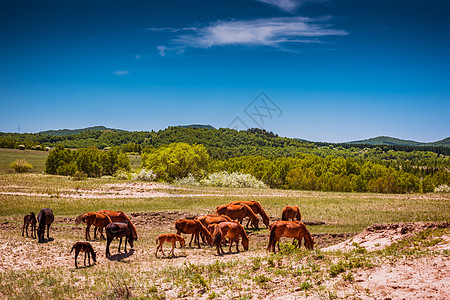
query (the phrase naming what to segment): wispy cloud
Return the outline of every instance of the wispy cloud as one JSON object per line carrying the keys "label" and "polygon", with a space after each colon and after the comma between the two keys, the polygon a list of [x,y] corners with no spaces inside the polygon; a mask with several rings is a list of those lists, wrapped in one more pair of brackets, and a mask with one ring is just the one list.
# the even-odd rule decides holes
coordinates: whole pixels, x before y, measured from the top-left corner
{"label": "wispy cloud", "polygon": [[129,71],[125,70],[116,70],[112,72],[114,73],[113,74],[117,76],[122,77],[128,75],[129,75]]}
{"label": "wispy cloud", "polygon": [[[321,42],[321,38],[328,36],[343,36],[349,34],[344,30],[332,29],[330,23],[331,17],[316,18],[296,17],[282,17],[280,18],[274,18],[240,21],[233,20],[229,21],[217,21],[206,26],[191,29],[194,33],[181,34],[171,40],[177,49],[183,49],[187,47],[196,48],[210,48],[216,46],[236,45],[281,47],[284,43],[302,43]],[[158,50],[161,56],[165,55],[168,49],[174,49],[164,46],[157,46]]]}
{"label": "wispy cloud", "polygon": [[255,0],[257,1],[269,4],[277,7],[285,11],[292,13],[294,13],[298,7],[302,5],[307,2],[317,2],[322,3],[320,2],[325,2],[328,0]]}

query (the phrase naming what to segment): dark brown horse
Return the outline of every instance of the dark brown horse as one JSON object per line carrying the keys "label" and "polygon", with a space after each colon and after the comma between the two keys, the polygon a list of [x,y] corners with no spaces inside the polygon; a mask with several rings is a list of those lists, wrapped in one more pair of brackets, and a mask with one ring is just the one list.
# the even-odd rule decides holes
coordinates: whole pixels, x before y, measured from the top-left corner
{"label": "dark brown horse", "polygon": [[[305,247],[310,250],[313,250],[314,246],[314,241],[306,227],[305,224],[299,221],[278,221],[270,224],[270,233],[269,244],[267,250],[275,253],[275,246],[279,241],[281,237],[293,238],[298,241],[298,246],[299,248],[303,237],[305,240]],[[278,251],[280,251],[279,243],[278,245]]]}
{"label": "dark brown horse", "polygon": [[24,230],[26,233],[27,238],[28,236],[28,230],[29,224],[31,227],[31,236],[32,238],[36,238],[36,227],[37,221],[34,212],[30,212],[30,215],[25,215],[24,218],[24,222],[22,230],[22,236],[24,236]]}
{"label": "dark brown horse", "polygon": [[[232,204],[245,204],[249,206],[255,214],[259,214],[261,217],[265,226],[268,228],[270,223],[270,218],[261,205],[258,201],[253,201],[236,201],[229,203]],[[250,222],[250,218],[247,222],[246,226],[247,228]]]}
{"label": "dark brown horse", "polygon": [[[130,224],[134,240],[138,240],[137,231],[135,226],[131,220],[124,212],[120,211],[101,210],[96,212],[99,213],[105,214],[109,216],[112,222],[124,222],[128,221]],[[102,233],[102,229],[100,227],[98,232]]]}
{"label": "dark brown horse", "polygon": [[89,242],[78,242],[73,245],[73,246],[70,252],[71,254],[75,249],[75,267],[78,268],[77,263],[77,259],[78,255],[80,252],[84,252],[84,266],[86,266],[86,257],[88,257],[88,262],[90,267],[90,264],[91,266],[90,259],[91,254],[94,262],[95,264],[96,260],[96,254],[92,246]]}
{"label": "dark brown horse", "polygon": [[285,221],[293,220],[301,221],[301,215],[300,210],[298,206],[285,206],[283,210],[282,211],[282,220]]}
{"label": "dark brown horse", "polygon": [[114,238],[120,238],[118,250],[120,253],[120,249],[122,242],[122,238],[125,237],[125,244],[124,251],[127,252],[127,241],[132,249],[133,247],[134,237],[131,224],[128,220],[124,222],[113,222],[107,225],[106,230],[105,228],[107,238],[106,253],[106,257],[111,256],[109,248],[111,243]]}
{"label": "dark brown horse", "polygon": [[100,234],[100,238],[101,238],[105,239],[101,230],[100,232],[100,228],[102,229],[112,222],[111,218],[108,215],[100,213],[92,212],[88,212],[78,216],[75,221],[76,226],[82,222],[86,224],[85,237],[86,240],[90,240],[90,228],[93,224],[94,228],[94,240],[97,239],[96,232],[97,234],[97,227],[99,230]]}
{"label": "dark brown horse", "polygon": [[172,244],[172,248],[170,253],[174,256],[174,250],[177,241],[180,243],[181,247],[185,247],[185,239],[179,235],[177,234],[172,233],[168,234],[163,234],[159,235],[156,239],[156,244],[158,245],[156,249],[155,256],[158,257],[157,255],[159,250],[161,250],[162,254],[165,256],[163,249],[163,244],[166,243],[170,243]]}
{"label": "dark brown horse", "polygon": [[50,240],[49,235],[49,230],[51,225],[54,220],[54,216],[52,210],[48,208],[43,208],[39,213],[37,217],[37,221],[39,222],[37,233],[39,239],[39,243],[41,243],[45,242],[44,237],[45,231],[45,227],[47,227],[47,240]]}
{"label": "dark brown horse", "polygon": [[258,229],[259,218],[257,217],[253,211],[248,205],[244,204],[227,204],[219,206],[216,209],[216,214],[221,215],[226,215],[230,217],[231,219],[240,221],[238,222],[242,224],[242,220],[246,217],[249,217],[252,223],[252,226]]}
{"label": "dark brown horse", "polygon": [[248,250],[249,240],[245,230],[242,225],[236,222],[223,222],[221,223],[209,225],[209,229],[213,231],[213,240],[212,245],[217,247],[217,254],[220,255],[224,253],[224,252],[221,246],[226,237],[230,240],[229,250],[230,254],[233,242],[236,243],[236,251],[239,252],[238,243],[239,245],[239,239],[242,238],[241,242],[245,250]]}
{"label": "dark brown horse", "polygon": [[199,234],[201,233],[206,237],[208,244],[211,244],[211,235],[210,233],[201,222],[197,220],[180,219],[175,222],[175,226],[178,235],[181,235],[181,233],[187,234],[191,234],[191,238],[189,243],[189,247],[191,247],[191,243],[195,235],[195,239],[194,244],[196,240],[197,242],[198,248],[200,248],[199,238]]}

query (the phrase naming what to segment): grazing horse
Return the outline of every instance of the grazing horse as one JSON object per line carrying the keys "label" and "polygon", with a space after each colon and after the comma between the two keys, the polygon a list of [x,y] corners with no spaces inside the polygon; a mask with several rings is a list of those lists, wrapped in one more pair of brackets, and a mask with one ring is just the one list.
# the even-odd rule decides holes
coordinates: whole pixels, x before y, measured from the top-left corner
{"label": "grazing horse", "polygon": [[122,242],[122,238],[125,237],[125,244],[124,251],[127,252],[127,241],[132,249],[133,247],[134,237],[131,224],[128,220],[124,222],[113,222],[107,225],[105,230],[107,238],[106,253],[106,257],[111,256],[110,252],[109,247],[111,243],[114,238],[120,238],[118,250],[120,253],[120,249]]}
{"label": "grazing horse", "polygon": [[[221,216],[215,215],[206,215],[204,216],[199,216],[194,218],[194,220],[197,220],[201,222],[205,228],[208,228],[209,225],[224,222],[232,222],[233,220],[229,217],[225,215],[219,215]],[[202,239],[203,243],[205,243],[205,239],[203,234],[201,234]]]}
{"label": "grazing horse", "polygon": [[237,243],[236,244],[236,251],[239,252],[238,246],[240,237],[243,238],[241,242],[245,250],[248,250],[248,244],[249,240],[245,230],[242,225],[236,222],[223,222],[221,223],[209,225],[209,229],[213,231],[213,240],[212,245],[217,247],[217,254],[220,255],[224,253],[224,252],[221,246],[226,237],[230,240],[229,250],[230,254],[233,242]]}
{"label": "grazing horse", "polygon": [[32,238],[36,238],[36,227],[37,221],[34,212],[30,212],[30,215],[25,215],[24,218],[24,222],[22,230],[22,236],[24,236],[24,230],[26,233],[27,238],[28,236],[28,226],[31,225],[31,236]]}
{"label": "grazing horse", "polygon": [[226,215],[230,217],[231,219],[236,220],[236,219],[241,223],[243,222],[242,221],[245,217],[249,217],[252,223],[252,226],[258,229],[259,218],[258,220],[258,218],[253,211],[248,205],[244,204],[234,205],[236,204],[227,204],[219,206],[216,209],[216,214],[221,215]]}
{"label": "grazing horse", "polygon": [[[255,214],[259,214],[261,217],[265,226],[268,228],[270,223],[270,218],[261,205],[258,201],[235,201],[230,203],[231,204],[245,204],[249,206]],[[247,222],[246,227],[248,227],[250,220],[250,218]]]}
{"label": "grazing horse", "polygon": [[285,206],[283,210],[282,211],[282,220],[285,221],[289,221],[290,219],[294,220],[301,221],[301,215],[300,210],[298,206]]}
{"label": "grazing horse", "polygon": [[191,238],[189,243],[189,247],[191,247],[191,242],[195,235],[195,239],[194,244],[196,240],[197,242],[198,248],[200,248],[199,238],[199,234],[201,233],[206,237],[208,244],[212,245],[211,244],[211,234],[206,228],[200,221],[196,220],[179,219],[175,222],[175,226],[178,235],[182,234],[180,233],[191,234]]}
{"label": "grazing horse", "polygon": [[92,246],[89,242],[78,242],[73,245],[71,250],[70,253],[72,253],[74,249],[75,251],[75,267],[78,268],[77,263],[77,259],[78,255],[80,252],[84,252],[84,266],[86,266],[86,255],[88,258],[89,267],[91,265],[90,260],[90,258],[91,254],[94,262],[95,264],[96,260],[96,254]]}
{"label": "grazing horse", "polygon": [[90,226],[94,224],[94,240],[98,239],[97,238],[97,228],[99,228],[100,235],[100,239],[101,238],[105,239],[103,235],[103,232],[100,231],[100,228],[104,228],[105,227],[110,223],[112,222],[111,218],[108,215],[94,212],[88,212],[78,216],[75,221],[76,226],[82,222],[86,224],[85,237],[86,240],[90,240]]}
{"label": "grazing horse", "polygon": [[[105,210],[101,210],[96,212],[99,213],[105,214],[109,216],[112,222],[123,222],[127,221],[130,223],[133,236],[134,240],[138,241],[137,231],[135,226],[132,222],[131,220],[124,212],[120,211],[113,211]],[[102,229],[100,227],[99,231],[102,233]]]}
{"label": "grazing horse", "polygon": [[158,251],[161,250],[162,254],[165,256],[163,249],[163,244],[167,242],[172,244],[172,248],[170,253],[174,256],[174,250],[177,241],[180,242],[181,247],[185,247],[185,239],[179,235],[171,233],[172,234],[163,234],[159,235],[156,239],[157,249],[156,247],[155,257],[157,257]]}
{"label": "grazing horse", "polygon": [[43,208],[45,209],[41,209],[39,213],[38,212],[37,220],[39,223],[37,234],[39,239],[39,243],[43,243],[44,241],[45,227],[47,227],[47,238],[49,241],[49,230],[50,226],[54,220],[54,216],[52,210],[49,208]]}
{"label": "grazing horse", "polygon": [[[275,246],[282,236],[289,238],[295,238],[298,242],[298,246],[299,248],[303,237],[305,240],[305,247],[310,250],[313,250],[314,246],[314,241],[306,227],[304,223],[297,221],[278,221],[270,224],[270,233],[269,244],[267,250],[275,253]],[[280,251],[279,244],[278,245],[278,251]]]}

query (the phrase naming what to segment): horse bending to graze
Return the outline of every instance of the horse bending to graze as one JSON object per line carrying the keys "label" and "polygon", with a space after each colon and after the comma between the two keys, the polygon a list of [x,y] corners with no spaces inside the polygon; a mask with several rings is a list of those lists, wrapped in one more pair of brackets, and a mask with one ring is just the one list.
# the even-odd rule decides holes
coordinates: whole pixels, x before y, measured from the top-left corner
{"label": "horse bending to graze", "polygon": [[294,220],[301,221],[301,215],[300,210],[298,206],[285,206],[283,210],[282,211],[282,220],[285,221]]}
{"label": "horse bending to graze", "polygon": [[236,244],[236,251],[239,252],[238,243],[239,245],[239,239],[242,238],[241,242],[245,250],[248,250],[249,240],[245,230],[242,225],[236,222],[221,222],[223,223],[213,224],[209,225],[209,229],[213,231],[212,235],[213,239],[212,245],[217,247],[217,254],[220,255],[224,253],[224,252],[221,246],[226,237],[230,240],[229,250],[230,254],[233,242],[237,243]]}
{"label": "horse bending to graze", "polygon": [[165,256],[163,249],[163,244],[166,243],[170,243],[172,244],[172,248],[170,253],[174,256],[174,250],[177,241],[180,242],[181,247],[185,247],[185,239],[179,235],[171,233],[172,234],[163,234],[159,235],[156,239],[157,249],[156,247],[155,257],[159,257],[157,255],[159,250],[161,250],[162,254]]}
{"label": "horse bending to graze", "polygon": [[54,220],[54,216],[52,210],[48,208],[43,208],[45,209],[41,209],[39,213],[38,212],[37,220],[39,224],[37,232],[39,243],[43,243],[44,241],[45,227],[47,227],[47,238],[49,241],[49,230],[51,225]]}
{"label": "horse bending to graze", "polygon": [[[275,253],[275,246],[279,241],[281,237],[293,238],[298,241],[298,246],[299,248],[303,237],[305,240],[305,247],[310,250],[313,250],[314,246],[314,241],[306,227],[304,223],[297,221],[278,221],[270,224],[270,233],[269,244],[267,250]],[[279,243],[278,245],[278,251],[280,251]]]}
{"label": "horse bending to graze", "polygon": [[25,215],[24,218],[24,222],[22,230],[22,236],[24,236],[24,230],[26,233],[27,238],[28,236],[28,226],[31,225],[30,230],[31,228],[31,236],[32,238],[36,238],[36,227],[37,221],[34,212],[30,212],[30,215]]}
{"label": "horse bending to graze", "polygon": [[89,267],[91,265],[90,260],[90,258],[91,254],[94,262],[95,264],[96,262],[96,254],[92,246],[89,242],[78,242],[73,245],[71,250],[70,253],[72,253],[74,249],[75,251],[75,267],[78,268],[77,263],[77,259],[78,255],[80,252],[84,252],[84,266],[86,266],[86,255],[88,258]]}
{"label": "horse bending to graze", "polygon": [[191,247],[191,243],[195,235],[195,241],[197,241],[198,248],[200,248],[199,238],[199,234],[201,233],[206,237],[208,244],[212,245],[211,244],[211,234],[206,228],[200,221],[196,220],[179,219],[175,223],[175,227],[179,236],[182,233],[187,234],[191,234],[191,238],[189,243],[189,247]]}
{"label": "horse bending to graze", "polygon": [[234,205],[236,204],[227,204],[219,206],[216,209],[216,214],[221,215],[226,215],[230,217],[231,219],[236,220],[236,219],[241,223],[243,222],[242,221],[245,217],[249,217],[252,223],[252,226],[258,229],[259,218],[258,220],[258,218],[253,211],[248,205],[244,204]]}
{"label": "horse bending to graze", "polygon": [[[253,201],[255,200],[251,201],[236,201],[229,203],[232,204],[245,204],[249,206],[255,214],[259,214],[261,217],[265,226],[268,227],[269,227],[270,222],[270,218],[261,205],[258,201]],[[248,227],[250,220],[250,218],[245,226]]]}
{"label": "horse bending to graze", "polygon": [[[133,236],[134,240],[138,241],[137,231],[135,226],[131,220],[124,212],[120,211],[101,210],[96,212],[99,213],[105,214],[109,216],[112,222],[123,222],[127,221],[130,223]],[[102,229],[100,227],[98,232],[102,233]]]}
{"label": "horse bending to graze", "polygon": [[[196,220],[200,221],[205,228],[208,228],[209,225],[224,222],[232,222],[233,220],[229,217],[225,215],[219,215],[221,216],[215,215],[206,215],[204,216],[199,216],[194,218],[194,220]],[[203,234],[201,232],[201,235],[203,243],[205,243],[205,239]]]}
{"label": "horse bending to graze", "polygon": [[99,228],[100,237],[101,238],[105,239],[103,235],[103,233],[100,229],[104,228],[105,227],[110,223],[112,222],[111,218],[108,215],[100,213],[92,212],[88,212],[78,216],[75,221],[76,226],[82,222],[86,224],[85,237],[86,240],[90,240],[90,226],[94,224],[94,240],[98,239],[97,238],[97,228]]}
{"label": "horse bending to graze", "polygon": [[131,248],[133,248],[134,237],[131,224],[128,220],[124,222],[113,222],[107,225],[105,230],[107,238],[106,253],[106,257],[111,256],[110,252],[109,247],[111,243],[114,238],[120,238],[118,250],[120,253],[120,249],[122,242],[122,238],[125,237],[125,244],[124,251],[127,252],[127,242],[129,243]]}

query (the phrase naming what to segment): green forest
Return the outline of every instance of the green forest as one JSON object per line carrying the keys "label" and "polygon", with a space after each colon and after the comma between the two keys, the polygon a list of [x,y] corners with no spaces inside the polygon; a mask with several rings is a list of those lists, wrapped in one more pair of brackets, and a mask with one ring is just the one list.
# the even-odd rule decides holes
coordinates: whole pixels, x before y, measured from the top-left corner
{"label": "green forest", "polygon": [[35,134],[0,133],[0,147],[50,151],[46,167],[46,174],[72,175],[79,171],[91,177],[106,175],[113,175],[119,170],[129,171],[130,165],[124,153],[141,154],[143,159],[142,167],[154,171],[159,181],[171,181],[191,175],[198,177],[217,172],[239,173],[250,174],[271,188],[352,192],[375,192],[390,193],[431,192],[440,186],[450,186],[450,148],[442,146],[370,145],[362,144],[340,144],[318,143],[283,137],[261,129],[249,129],[245,131],[237,131],[231,129],[195,126],[197,127],[169,127],[163,130],[134,132],[100,128],[73,133],[66,131],[58,135],[58,130],[48,134],[39,133]]}

